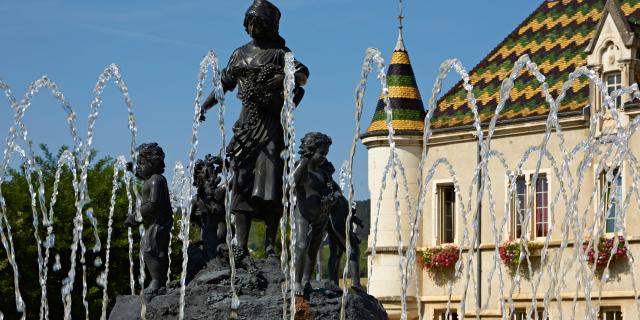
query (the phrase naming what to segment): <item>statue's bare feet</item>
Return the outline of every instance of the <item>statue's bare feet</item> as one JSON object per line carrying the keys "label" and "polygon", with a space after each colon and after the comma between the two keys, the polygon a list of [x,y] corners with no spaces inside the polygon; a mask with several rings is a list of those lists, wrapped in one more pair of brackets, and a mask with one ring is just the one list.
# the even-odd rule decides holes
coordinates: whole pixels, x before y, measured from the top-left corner
{"label": "statue's bare feet", "polygon": [[152,280],[149,284],[149,285],[144,291],[145,293],[150,292],[154,292],[159,290],[161,286],[160,282],[157,280]]}
{"label": "statue's bare feet", "polygon": [[302,284],[299,282],[295,282],[293,285],[294,294],[297,296],[304,296],[304,292]]}
{"label": "statue's bare feet", "polygon": [[143,292],[144,292],[145,300],[148,302],[161,293],[162,289],[164,289],[159,281],[155,280],[152,280],[147,288],[145,288]]}

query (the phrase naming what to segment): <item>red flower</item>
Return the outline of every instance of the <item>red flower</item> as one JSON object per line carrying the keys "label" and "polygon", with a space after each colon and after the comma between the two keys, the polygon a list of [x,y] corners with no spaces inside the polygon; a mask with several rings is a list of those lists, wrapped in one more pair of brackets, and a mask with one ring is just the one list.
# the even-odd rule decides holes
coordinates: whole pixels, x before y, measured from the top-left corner
{"label": "red flower", "polygon": [[626,242],[623,236],[618,236],[618,246],[614,252],[613,257],[611,254],[614,248],[614,238],[608,238],[600,237],[600,238],[597,244],[598,255],[595,259],[595,250],[594,246],[589,247],[589,244],[584,244],[583,246],[587,258],[587,262],[591,265],[595,263],[599,267],[605,267],[609,263],[610,259],[612,263],[622,258],[626,257],[627,251]]}
{"label": "red flower", "polygon": [[501,244],[499,248],[500,257],[503,263],[507,266],[511,268],[516,268],[520,262],[521,246],[519,242],[513,241],[506,241]]}
{"label": "red flower", "polygon": [[422,252],[420,261],[424,269],[430,271],[443,271],[441,270],[454,267],[459,259],[459,250],[458,246],[454,245],[444,245],[446,246],[441,246],[429,248]]}

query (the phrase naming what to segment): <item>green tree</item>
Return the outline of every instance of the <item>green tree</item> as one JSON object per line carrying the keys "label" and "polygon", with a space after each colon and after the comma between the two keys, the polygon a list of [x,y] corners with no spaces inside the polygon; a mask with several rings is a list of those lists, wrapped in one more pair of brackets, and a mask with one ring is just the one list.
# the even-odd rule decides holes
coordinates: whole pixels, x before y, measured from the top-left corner
{"label": "green tree", "polygon": [[[24,166],[8,170],[1,190],[7,205],[7,217],[11,227],[17,264],[20,275],[19,286],[26,305],[28,319],[37,319],[39,315],[41,290],[38,280],[37,245],[35,240],[31,202]],[[92,208],[98,223],[98,233],[102,243],[101,250],[95,254],[92,250],[95,243],[93,228],[85,216],[82,239],[86,247],[86,257],[89,312],[92,319],[100,318],[102,302],[102,289],[95,281],[105,268],[104,264],[98,267],[93,264],[98,256],[104,262],[106,254],[107,227],[115,160],[111,157],[96,159],[94,150],[91,156],[87,179],[90,202],[85,208]],[[63,280],[67,277],[70,264],[71,245],[73,234],[73,220],[76,213],[75,204],[75,196],[72,184],[73,178],[71,171],[64,166],[60,177],[58,198],[54,208],[53,229],[55,236],[55,245],[51,250],[48,268],[47,293],[51,319],[61,318],[63,311],[61,289]],[[114,305],[116,295],[130,294],[128,246],[127,228],[123,224],[129,204],[124,187],[124,183],[120,182],[114,214],[108,281],[109,309]],[[0,309],[4,314],[6,319],[16,319],[20,317],[15,308],[13,272],[3,247],[0,251],[0,293],[4,298],[0,300]],[[35,162],[42,171],[45,190],[46,208],[50,205],[58,159],[67,148],[62,146],[55,155],[44,145],[40,145],[41,153],[35,158]],[[82,269],[80,265],[80,251],[78,250],[76,275],[72,297],[73,304],[72,317],[77,319],[84,318],[85,311],[82,302]],[[181,248],[178,241],[174,241],[172,260],[172,271],[179,272]],[[134,269],[137,278],[139,267],[138,263],[139,239],[137,230],[133,230],[134,240]],[[52,271],[56,255],[60,256],[62,268],[56,272]],[[42,226],[42,217],[38,216],[40,223],[39,232],[40,238],[44,240],[46,236],[46,228]],[[34,188],[38,186],[37,177],[34,173],[32,177]]]}

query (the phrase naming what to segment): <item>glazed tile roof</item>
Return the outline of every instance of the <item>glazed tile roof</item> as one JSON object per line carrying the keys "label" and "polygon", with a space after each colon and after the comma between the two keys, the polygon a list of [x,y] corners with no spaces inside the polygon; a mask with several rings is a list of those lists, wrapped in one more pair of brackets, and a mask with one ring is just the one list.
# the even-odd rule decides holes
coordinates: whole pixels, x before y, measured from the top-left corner
{"label": "glazed tile roof", "polygon": [[[585,51],[596,29],[607,0],[560,0],[556,1],[545,1],[492,51],[469,73],[482,122],[489,122],[498,103],[501,83],[509,75],[514,64],[522,54],[528,54],[547,78],[551,94],[557,96],[563,82],[567,80],[569,73],[586,64],[587,53]],[[523,72],[517,80],[499,120],[512,120],[545,115],[550,111],[541,91],[541,86],[529,72]],[[466,93],[460,81],[439,100],[431,124],[432,129],[456,129],[472,125],[474,119],[466,98]],[[589,81],[583,78],[575,82],[560,106],[560,115],[573,111],[579,111],[587,105],[589,96]],[[637,33],[640,22],[640,0],[617,0],[622,12],[626,17],[632,29]]]}
{"label": "glazed tile roof", "polygon": [[[424,128],[424,123],[425,111],[408,53],[405,48],[401,30],[387,71],[387,82],[389,89],[390,106],[392,110],[393,119],[392,124],[396,135],[422,135]],[[388,133],[386,121],[386,114],[384,110],[385,104],[381,94],[372,121],[366,132],[362,136],[386,136]]]}

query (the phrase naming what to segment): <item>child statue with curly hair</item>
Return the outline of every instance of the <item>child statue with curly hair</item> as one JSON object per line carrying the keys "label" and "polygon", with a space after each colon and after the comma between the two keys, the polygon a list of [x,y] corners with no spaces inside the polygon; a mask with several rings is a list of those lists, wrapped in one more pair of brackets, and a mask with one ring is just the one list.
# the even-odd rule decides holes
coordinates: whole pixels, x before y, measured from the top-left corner
{"label": "child statue with curly hair", "polygon": [[332,177],[335,170],[332,164],[326,158],[332,142],[330,136],[317,132],[310,132],[303,136],[299,152],[301,158],[294,170],[295,190],[298,201],[295,214],[296,226],[295,269],[294,290],[296,295],[302,295],[312,289],[310,281],[316,261],[318,252],[321,246],[326,231],[331,209],[342,194],[339,187]]}
{"label": "child statue with curly hair", "polygon": [[226,234],[225,211],[225,188],[220,186],[222,180],[220,176],[223,164],[220,157],[207,154],[204,159],[197,160],[195,164],[193,184],[197,189],[197,193],[192,200],[192,208],[193,220],[201,229],[201,239],[206,259],[210,260],[220,253],[221,248],[225,243]]}
{"label": "child statue with curly hair", "polygon": [[[165,155],[161,147],[156,143],[144,143],[137,148],[138,154],[136,172],[136,176],[144,181],[142,190],[140,211],[145,229],[145,234],[141,244],[145,263],[151,278],[151,282],[145,290],[145,297],[150,300],[161,292],[165,286],[169,262],[168,251],[170,234],[173,226],[173,218],[167,181],[163,175],[165,168],[164,159]],[[125,222],[126,227],[136,227],[141,223],[135,220],[135,216],[128,216]]]}

